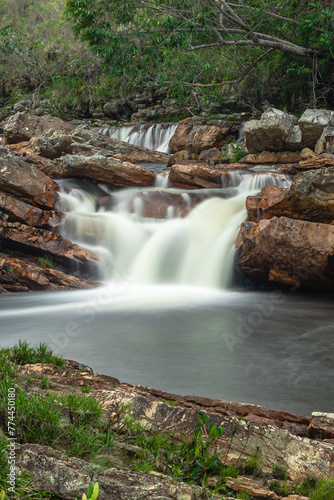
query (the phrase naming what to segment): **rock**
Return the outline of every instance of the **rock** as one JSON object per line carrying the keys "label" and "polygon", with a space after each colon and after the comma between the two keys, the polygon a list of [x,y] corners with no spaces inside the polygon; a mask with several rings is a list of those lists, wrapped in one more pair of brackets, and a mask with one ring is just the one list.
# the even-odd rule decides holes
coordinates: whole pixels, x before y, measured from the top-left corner
{"label": "rock", "polygon": [[16,465],[19,469],[33,475],[34,479],[34,487],[40,492],[50,492],[63,499],[74,500],[82,497],[82,493],[87,493],[88,484],[91,480],[99,483],[99,500],[134,500],[148,497],[153,500],[203,500],[217,497],[195,486],[189,486],[183,483],[174,484],[171,480],[140,472],[133,472],[128,469],[109,468],[90,476],[91,465],[83,460],[67,456],[49,447],[36,444],[18,445]]}
{"label": "rock", "polygon": [[285,146],[288,151],[300,151],[303,149],[302,140],[302,133],[300,127],[296,124],[291,130],[287,137],[285,141]]}
{"label": "rock", "polygon": [[170,170],[169,179],[173,186],[179,188],[195,189],[200,188],[213,188],[222,186],[222,178],[223,172],[221,171],[195,165],[173,165]]}
{"label": "rock", "polygon": [[253,120],[246,122],[244,126],[245,138],[245,143],[249,153],[254,153],[264,151],[272,151],[276,152],[285,150],[285,142],[296,122],[296,118],[293,116],[274,108],[270,108],[263,113],[260,120]]}
{"label": "rock", "polygon": [[260,220],[259,224],[248,222],[242,223],[240,231],[240,238],[236,255],[236,264],[243,274],[256,282],[266,283],[271,282],[294,287],[303,287],[326,290],[334,290],[334,226],[328,224],[314,223],[282,217],[278,218],[274,217],[270,220]]}
{"label": "rock", "polygon": [[234,491],[241,492],[245,492],[254,497],[258,499],[279,500],[281,499],[272,491],[269,488],[265,487],[258,482],[252,479],[245,477],[240,476],[236,479],[229,477],[226,478],[226,487]]}
{"label": "rock", "polygon": [[334,125],[334,111],[324,110],[311,109],[307,109],[298,121],[299,126],[301,130],[302,136],[302,143],[304,147],[314,148],[324,129],[328,126]]}
{"label": "rock", "polygon": [[226,143],[238,138],[238,131],[241,125],[241,122],[231,122],[219,120],[209,120],[202,118],[193,117],[180,121],[174,134],[170,141],[169,145],[174,152],[181,151],[187,149],[191,152],[199,153],[205,150],[222,146]]}
{"label": "rock", "polygon": [[299,168],[304,170],[311,169],[318,169],[326,167],[333,167],[334,165],[334,155],[325,153],[319,156],[313,156],[307,159],[299,161]]}
{"label": "rock", "polygon": [[313,438],[328,439],[334,438],[334,413],[329,413],[313,412],[310,424],[308,430],[308,435]]}
{"label": "rock", "polygon": [[[324,128],[322,133],[315,146],[315,153],[318,155],[325,153],[334,154],[334,127],[332,126],[326,126],[328,127]],[[334,124],[334,120],[333,118],[333,122]]]}
{"label": "rock", "polygon": [[40,208],[32,206],[8,195],[0,192],[0,203],[1,211],[9,216],[8,220],[11,222],[18,222],[26,224],[33,227],[49,229],[54,229],[60,226],[63,214],[58,211],[41,210]]}
{"label": "rock", "polygon": [[221,154],[219,149],[217,148],[213,148],[202,151],[199,155],[198,158],[198,160],[199,162],[204,161],[202,162],[210,161],[214,161],[219,159]]}
{"label": "rock", "polygon": [[73,137],[65,132],[55,130],[51,129],[47,129],[40,137],[33,137],[30,141],[29,148],[32,152],[42,156],[46,158],[53,159],[58,158],[64,154],[71,153],[71,145],[73,141]]}
{"label": "rock", "polygon": [[331,224],[334,220],[334,172],[332,168],[324,168],[316,170],[312,170],[298,174],[294,179],[290,187],[284,190],[269,186],[261,189],[261,197],[248,197],[246,203],[249,219],[255,222],[261,219],[269,219],[275,216],[279,217],[283,216],[291,218]]}
{"label": "rock", "polygon": [[90,156],[74,155],[67,155],[54,161],[48,165],[44,171],[54,178],[84,178],[117,186],[153,186],[155,181],[155,174],[151,171],[133,164],[116,159],[112,157],[107,157],[99,155]]}
{"label": "rock", "polygon": [[285,164],[289,163],[291,164],[298,163],[302,158],[299,152],[295,152],[285,151],[277,152],[265,151],[260,152],[262,153],[257,153],[249,154],[241,159],[239,163],[260,164]]}
{"label": "rock", "polygon": [[55,261],[70,267],[82,269],[91,273],[95,273],[98,265],[98,256],[93,252],[77,245],[57,234],[43,229],[38,229],[19,223],[12,223],[0,222],[0,243],[4,243],[8,247],[17,250],[37,255],[47,255],[53,258]]}
{"label": "rock", "polygon": [[47,268],[43,269],[35,264],[31,263],[24,259],[12,258],[4,254],[0,254],[0,282],[4,290],[13,291],[13,285],[25,288],[29,290],[78,289],[84,289],[96,287],[98,284],[93,282],[68,275],[61,271]]}
{"label": "rock", "polygon": [[57,184],[44,174],[32,166],[15,157],[9,156],[0,156],[0,191],[12,196],[19,197],[21,201],[43,208],[54,208],[56,202],[58,198],[57,192],[58,188]]}
{"label": "rock", "polygon": [[16,143],[29,140],[33,137],[40,136],[45,130],[50,129],[61,130],[69,132],[75,128],[72,124],[65,122],[59,118],[48,115],[42,116],[40,117],[32,115],[28,115],[24,113],[18,112],[9,119],[4,129],[4,139],[6,144]]}
{"label": "rock", "polygon": [[109,102],[105,104],[103,108],[103,112],[106,116],[114,118],[118,118],[120,116],[125,116],[123,115],[129,116],[133,113],[133,109],[127,102],[123,102],[123,101],[119,99],[115,99],[115,100]]}

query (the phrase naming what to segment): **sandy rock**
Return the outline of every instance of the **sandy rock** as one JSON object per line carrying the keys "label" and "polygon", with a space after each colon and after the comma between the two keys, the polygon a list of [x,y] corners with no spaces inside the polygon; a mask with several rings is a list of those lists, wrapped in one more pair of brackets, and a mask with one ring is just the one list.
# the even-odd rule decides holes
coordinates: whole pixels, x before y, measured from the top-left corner
{"label": "sandy rock", "polygon": [[253,497],[260,499],[277,500],[281,499],[272,491],[268,488],[263,486],[256,481],[246,477],[239,477],[236,479],[227,476],[226,481],[226,486],[231,489],[238,492],[242,491],[247,493]]}
{"label": "sandy rock", "polygon": [[314,223],[282,217],[278,218],[274,217],[270,220],[260,220],[259,225],[252,222],[246,222],[241,225],[241,239],[236,256],[236,265],[249,278],[263,283],[273,282],[294,287],[306,287],[327,290],[334,290],[334,226],[327,224]]}
{"label": "sandy rock", "polygon": [[260,153],[249,154],[240,160],[240,163],[259,164],[277,164],[298,163],[302,159],[299,153],[297,152],[284,151],[276,152],[267,151],[263,151]]}
{"label": "sandy rock", "polygon": [[310,424],[308,431],[309,436],[314,438],[329,439],[334,438],[334,413],[313,412]]}
{"label": "sandy rock", "polygon": [[304,147],[314,148],[324,129],[328,126],[334,125],[334,111],[327,110],[307,109],[298,121],[299,126],[301,130],[302,136],[302,143]]}
{"label": "sandy rock", "polygon": [[192,117],[180,121],[174,134],[170,141],[170,147],[175,152],[186,150],[199,153],[202,151],[214,148],[218,148],[231,141],[238,138],[238,131],[241,125],[241,122],[230,122],[219,120],[208,120],[204,118]]}
{"label": "sandy rock", "polygon": [[60,119],[49,115],[39,117],[34,115],[29,115],[24,113],[18,112],[10,118],[4,128],[4,139],[6,144],[15,143],[29,140],[33,137],[39,137],[45,130],[49,129],[62,130],[68,132],[72,131],[75,127],[75,126]]}
{"label": "sandy rock", "polygon": [[174,165],[170,168],[169,179],[174,187],[193,189],[202,188],[214,188],[222,185],[222,178],[223,172],[218,170],[208,168],[196,165]]}
{"label": "sandy rock", "polygon": [[221,154],[219,149],[217,148],[213,148],[202,151],[199,155],[198,158],[198,160],[199,162],[204,161],[202,162],[211,161],[215,161],[219,159]]}

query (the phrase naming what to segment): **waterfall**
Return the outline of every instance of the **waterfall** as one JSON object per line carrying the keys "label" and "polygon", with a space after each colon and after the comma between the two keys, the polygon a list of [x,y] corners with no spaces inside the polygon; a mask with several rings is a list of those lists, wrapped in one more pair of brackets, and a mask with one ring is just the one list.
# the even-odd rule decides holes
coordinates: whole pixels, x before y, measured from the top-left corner
{"label": "waterfall", "polygon": [[[109,194],[109,208],[95,209],[98,203],[94,196],[75,189],[61,195],[69,211],[66,216],[62,232],[68,238],[98,251],[101,255],[104,280],[109,281],[120,275],[125,275],[134,285],[161,284],[167,283],[202,286],[216,288],[226,288],[230,283],[233,265],[234,244],[240,224],[246,219],[245,201],[246,197],[259,191],[260,187],[271,184],[286,187],[290,182],[284,175],[264,173],[242,174],[238,187],[189,191],[164,187],[123,189]],[[164,219],[142,217],[145,198],[150,196],[155,200],[154,210],[160,211],[162,201],[168,204],[170,199],[177,198],[178,202],[188,206],[197,199],[197,205],[184,217],[179,217],[177,209],[172,204],[167,207]],[[236,176],[232,179],[236,184]]]}
{"label": "waterfall", "polygon": [[139,124],[131,126],[117,127],[107,127],[99,129],[100,133],[114,139],[138,146],[144,147],[153,150],[166,153],[171,153],[171,149],[169,147],[169,142],[177,127],[177,123],[158,123],[152,124],[147,123],[143,124]]}

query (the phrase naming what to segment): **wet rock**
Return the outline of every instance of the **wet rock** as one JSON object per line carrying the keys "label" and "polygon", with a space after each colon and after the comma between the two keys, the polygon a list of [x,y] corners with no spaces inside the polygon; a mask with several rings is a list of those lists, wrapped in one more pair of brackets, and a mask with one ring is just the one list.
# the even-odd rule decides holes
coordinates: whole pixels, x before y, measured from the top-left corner
{"label": "wet rock", "polygon": [[88,484],[91,480],[99,483],[99,500],[137,500],[141,498],[148,497],[153,500],[163,499],[174,500],[198,500],[217,497],[207,492],[202,492],[201,488],[195,486],[191,487],[183,483],[175,484],[167,478],[163,478],[139,472],[133,472],[128,469],[106,469],[98,474],[90,475],[91,465],[83,460],[67,456],[46,446],[34,444],[19,445],[16,464],[19,469],[33,475],[35,488],[41,492],[47,491],[64,499],[73,500],[82,497],[82,493],[87,493]]}
{"label": "wet rock", "polygon": [[15,197],[20,197],[21,201],[43,208],[54,208],[56,202],[58,198],[57,192],[58,188],[57,184],[44,174],[31,165],[29,165],[18,158],[7,155],[8,156],[0,157],[0,191]]}
{"label": "wet rock", "polygon": [[77,268],[96,273],[98,262],[98,258],[94,252],[83,248],[69,241],[58,234],[42,229],[38,229],[19,223],[8,223],[0,222],[0,242],[6,246],[13,249],[37,255],[47,255],[53,258],[57,262],[77,269]]}
{"label": "wet rock", "polygon": [[9,216],[8,220],[11,222],[18,222],[26,224],[33,227],[49,229],[54,229],[60,226],[63,214],[59,211],[47,210],[42,210],[3,193],[0,192],[0,203],[1,211]]}
{"label": "wet rock", "polygon": [[54,178],[84,178],[117,186],[153,186],[156,178],[154,173],[142,167],[110,157],[111,158],[100,155],[91,156],[73,155],[67,155],[59,159],[55,160],[47,166],[44,170],[49,175]]}
{"label": "wet rock", "polygon": [[4,139],[6,144],[16,143],[29,140],[33,137],[39,137],[45,130],[50,129],[61,130],[69,132],[74,129],[73,125],[58,118],[47,115],[39,117],[34,115],[29,115],[24,113],[18,112],[10,118],[4,128]]}
{"label": "wet rock", "polygon": [[169,179],[174,187],[191,189],[204,188],[214,188],[222,185],[222,180],[223,172],[221,171],[208,168],[196,165],[174,165],[170,168]]}
{"label": "wet rock", "polygon": [[322,134],[323,130],[328,126],[334,125],[334,111],[324,110],[311,109],[307,109],[303,114],[299,120],[298,123],[301,130],[303,147],[313,148],[318,140]]}
{"label": "wet rock", "polygon": [[280,152],[265,151],[260,152],[262,153],[257,153],[249,154],[240,160],[240,163],[257,164],[285,164],[289,163],[291,164],[298,163],[302,158],[299,152],[282,151]]}
{"label": "wet rock", "polygon": [[[315,153],[319,155],[323,153],[334,154],[334,127],[332,126],[327,126],[323,131],[315,146]],[[334,118],[333,120],[333,125],[334,123]]]}
{"label": "wet rock", "polygon": [[334,438],[334,413],[313,412],[310,424],[308,430],[308,435],[313,438],[328,439]]}
{"label": "wet rock", "polygon": [[251,222],[246,222],[241,225],[240,238],[236,255],[236,264],[243,274],[256,282],[266,283],[272,282],[293,287],[304,287],[327,290],[334,290],[334,225],[315,223],[283,217],[278,218],[274,217],[270,220],[261,220],[258,224]]}
{"label": "wet rock", "polygon": [[259,482],[249,478],[240,476],[236,479],[229,477],[226,478],[226,486],[230,489],[237,492],[245,492],[254,497],[258,499],[277,500],[281,498],[268,488],[263,486]]}
{"label": "wet rock", "polygon": [[172,150],[175,152],[181,151],[187,149],[191,152],[195,152],[199,153],[202,151],[213,148],[218,148],[231,141],[238,138],[238,131],[241,125],[241,122],[230,122],[219,120],[207,120],[204,118],[191,117],[180,121],[174,134],[169,143]]}
{"label": "wet rock", "polygon": [[[14,291],[13,286],[30,290],[77,289],[84,289],[96,287],[97,284],[88,280],[84,280],[67,274],[61,271],[55,269],[43,268],[24,259],[20,259],[0,254],[0,282],[4,290],[10,291]],[[20,288],[18,291],[22,291]]]}
{"label": "wet rock", "polygon": [[279,217],[283,216],[291,218],[331,224],[334,220],[334,173],[332,168],[324,168],[300,173],[296,176],[288,189],[282,190],[282,188],[268,187],[262,188],[260,197],[248,197],[246,203],[249,219],[255,222],[261,219],[269,219],[275,216]]}
{"label": "wet rock", "polygon": [[263,113],[260,120],[253,120],[246,122],[244,126],[245,138],[245,143],[249,153],[255,153],[265,151],[272,151],[276,152],[285,150],[285,143],[292,129],[296,122],[296,118],[293,116],[274,108],[270,108]]}

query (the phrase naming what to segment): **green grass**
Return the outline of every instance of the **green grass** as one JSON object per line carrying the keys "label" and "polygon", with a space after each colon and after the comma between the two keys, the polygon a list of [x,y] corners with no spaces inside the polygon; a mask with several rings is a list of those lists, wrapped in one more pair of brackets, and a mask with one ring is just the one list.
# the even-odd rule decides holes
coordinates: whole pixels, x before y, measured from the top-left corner
{"label": "green grass", "polygon": [[54,263],[52,257],[46,255],[43,257],[39,257],[38,260],[39,265],[43,268],[48,268],[53,269],[54,267]]}
{"label": "green grass", "polygon": [[35,346],[31,346],[28,342],[19,340],[19,343],[10,348],[2,349],[0,352],[3,352],[6,357],[13,363],[19,365],[41,363],[47,363],[62,366],[64,363],[63,359],[54,355],[50,347],[43,343]]}

